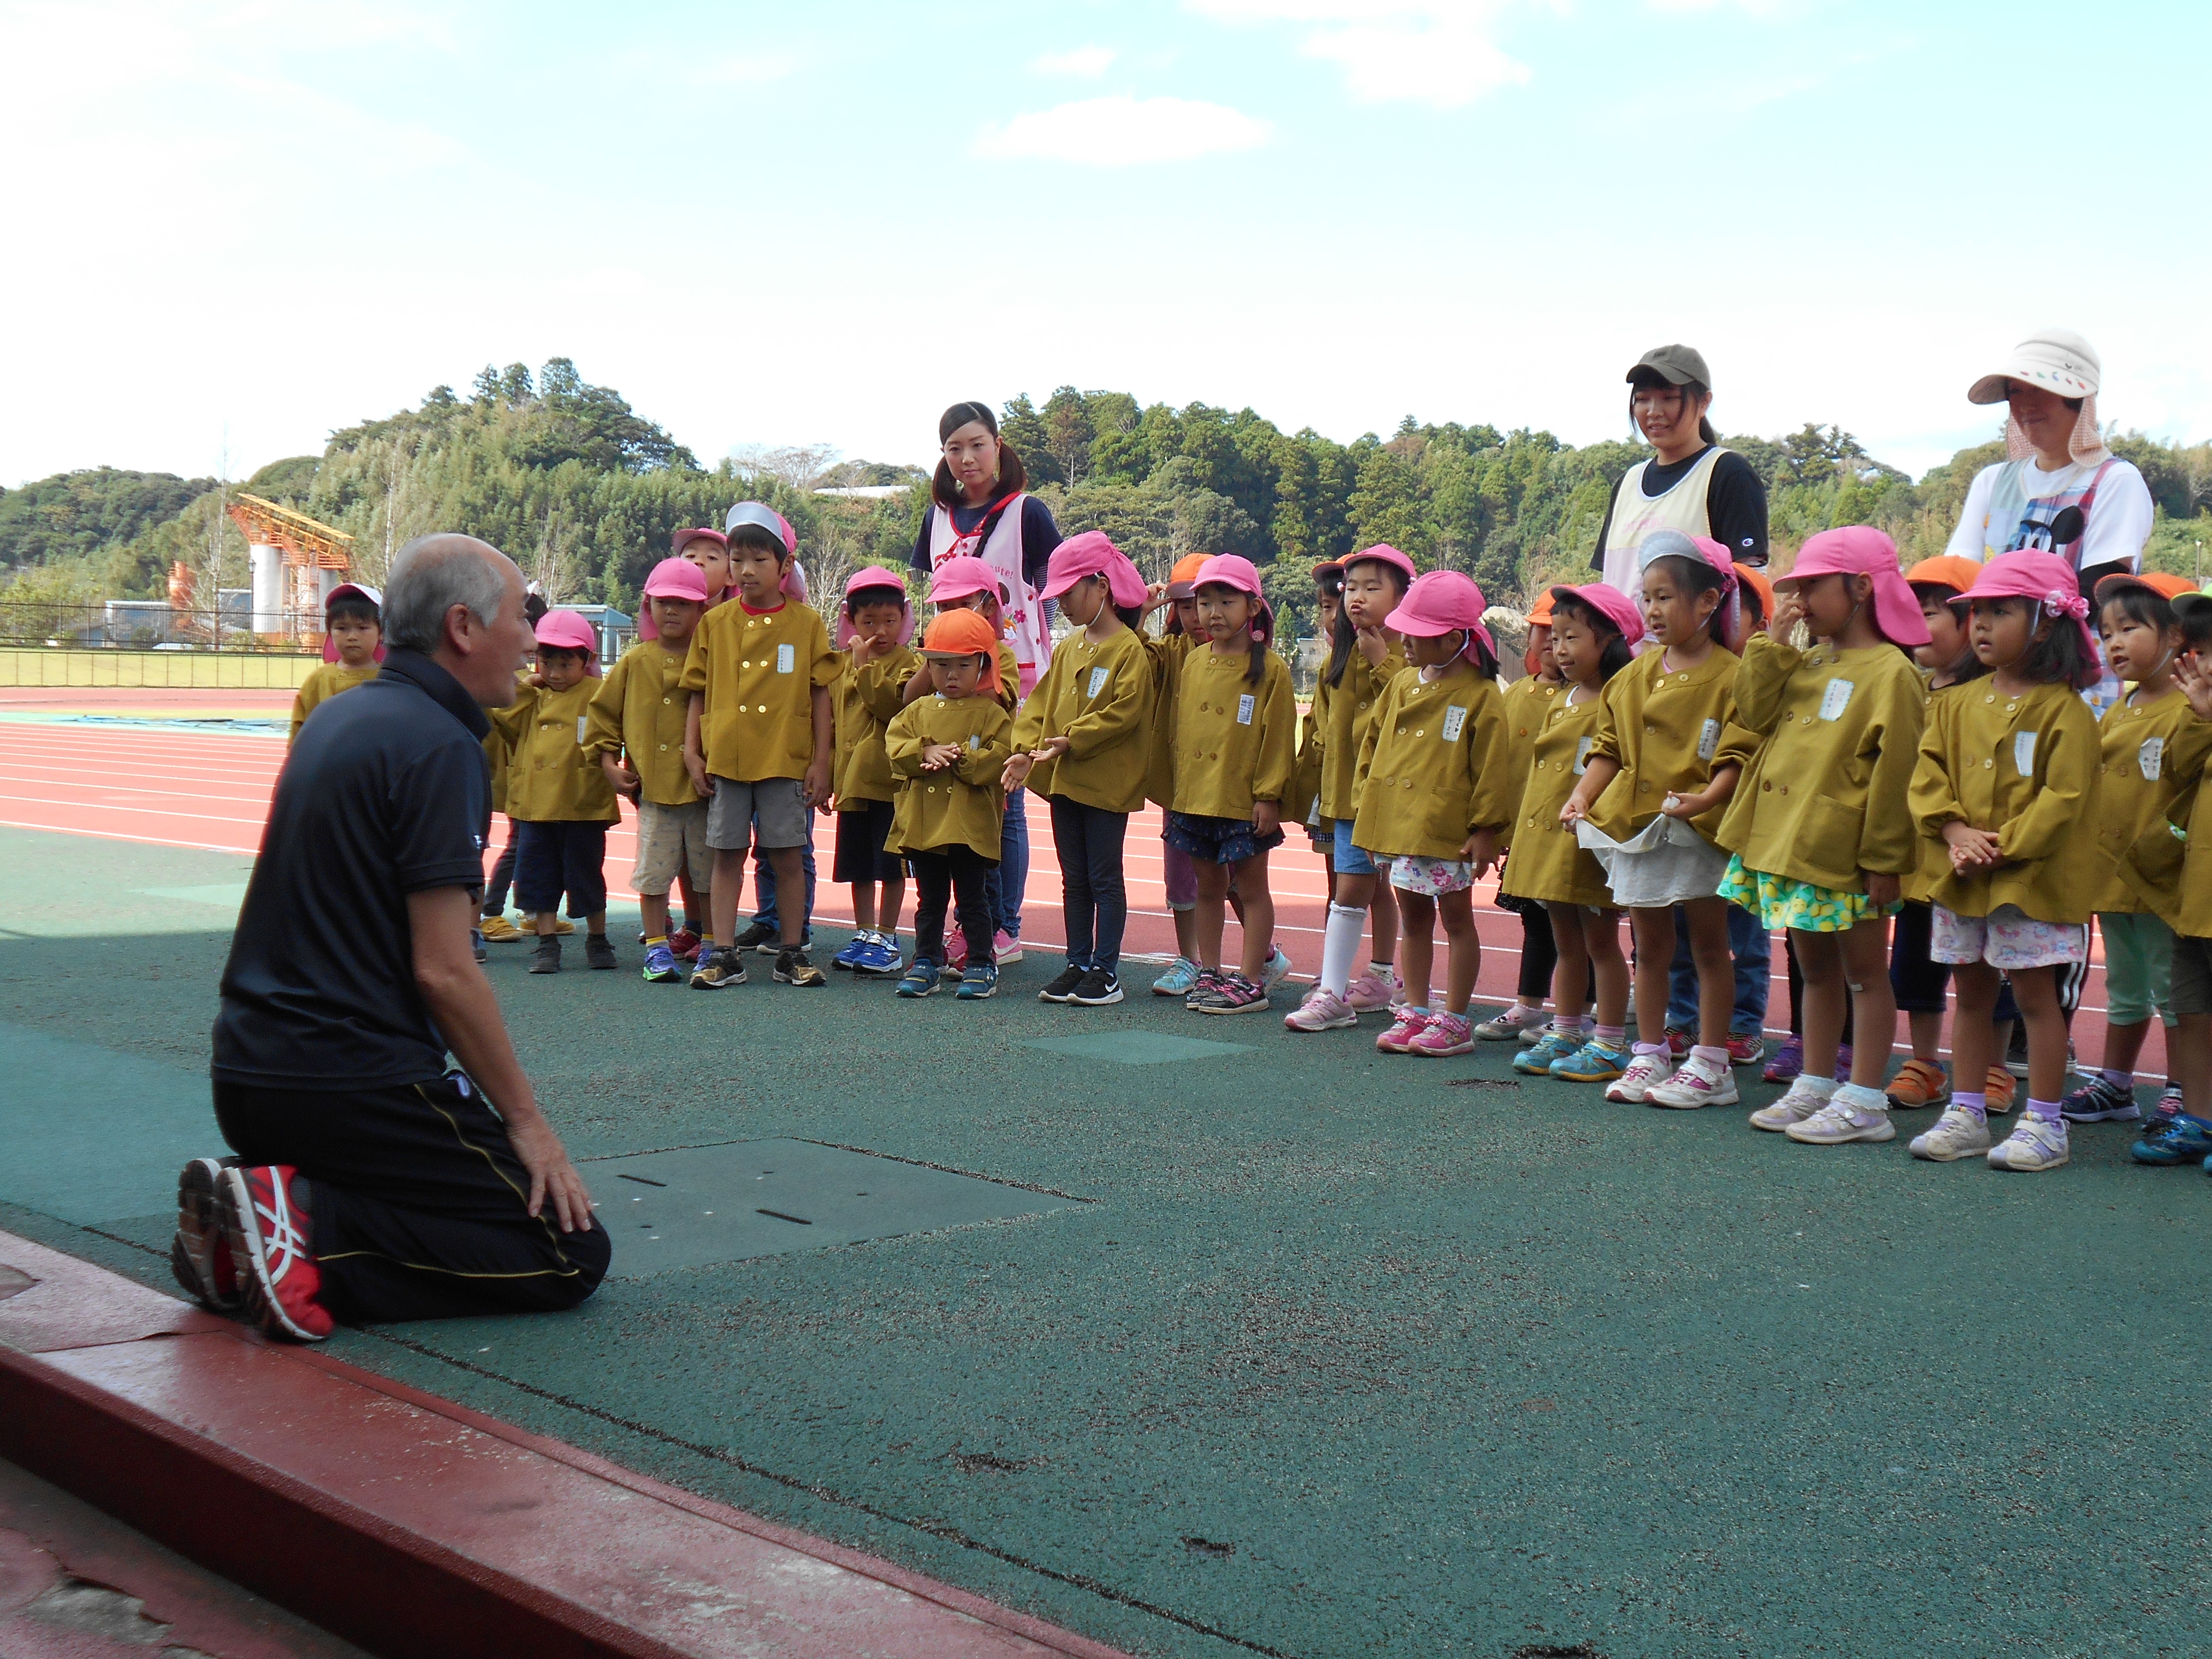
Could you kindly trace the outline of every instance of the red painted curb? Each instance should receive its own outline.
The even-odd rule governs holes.
[[[682,1659],[767,1652],[802,1659],[1123,1658],[1117,1651],[923,1576],[679,1491],[584,1452],[314,1352],[279,1346],[88,1264],[0,1232],[0,1261],[34,1283],[0,1297],[0,1454],[207,1567],[364,1647],[412,1659],[529,1651],[537,1659],[603,1655]]]

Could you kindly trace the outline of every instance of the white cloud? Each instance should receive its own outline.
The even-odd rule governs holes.
[[[1089,45],[1068,52],[1045,54],[1033,60],[1030,67],[1037,73],[1094,80],[1103,74],[1115,60],[1116,53],[1111,49],[1092,45]]]
[[[1495,19],[1507,0],[1185,0],[1193,9],[1228,21],[1287,22],[1309,26],[1300,49],[1306,56],[1342,64],[1352,94],[1364,101],[1411,100],[1442,108],[1457,107],[1499,88],[1528,82],[1531,70],[1501,50],[1492,38]]]
[[[988,127],[975,141],[975,154],[998,159],[1042,159],[1101,166],[1130,165],[1186,160],[1208,154],[1248,150],[1266,143],[1272,131],[1267,123],[1223,105],[1167,97],[1142,99],[1115,95],[1064,104],[1045,111],[1018,113],[1002,126]]]

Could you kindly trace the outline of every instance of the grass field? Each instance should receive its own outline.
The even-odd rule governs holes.
[[[619,921],[625,973],[529,977],[520,946],[496,951],[489,970],[554,1118],[581,1158],[792,1137],[1044,1190],[1027,1217],[614,1279],[577,1315],[344,1332],[340,1355],[778,1520],[876,1551],[1137,1652],[1170,1655],[2146,1655],[2212,1650],[2205,1448],[2197,1438],[2212,1181],[2131,1164],[2126,1125],[2077,1130],[2075,1164],[2041,1177],[1915,1163],[1903,1144],[1816,1151],[1748,1131],[1738,1109],[1681,1114],[1603,1105],[1594,1089],[1511,1078],[1500,1048],[1441,1063],[1376,1055],[1370,1030],[1293,1038],[1273,1018],[1205,1020],[1150,997],[1099,1012],[1036,1004],[1051,955],[1016,966],[994,1004],[897,1003],[883,986],[748,987],[714,995],[641,984]],[[15,901],[0,937],[7,1069],[0,1076],[0,1224],[161,1285],[175,1164],[215,1145],[204,1070],[217,976],[279,747],[265,738],[16,722],[0,724],[0,864]],[[635,1187],[586,1166],[621,1249]],[[1057,937],[1049,860],[1039,857],[1030,931]],[[1164,1038],[1237,1046],[1163,1060]],[[1285,860],[1319,902],[1311,860]]]

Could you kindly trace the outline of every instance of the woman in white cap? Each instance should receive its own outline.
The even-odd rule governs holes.
[[[1648,350],[1627,373],[1632,423],[1655,451],[1653,459],[1632,465],[1616,483],[1592,561],[1606,582],[1640,602],[1643,586],[1636,551],[1650,535],[1665,529],[1720,543],[1735,562],[1763,568],[1768,560],[1768,514],[1765,485],[1744,457],[1721,447],[1707,415],[1712,397],[1710,371],[1700,352],[1686,345],[1671,344]]]
[[[2069,331],[2045,328],[2015,347],[2002,367],[1974,381],[1966,396],[1976,404],[2008,404],[2005,434],[2008,459],[1978,472],[1945,552],[1983,562],[2007,552],[2027,550],[2053,552],[2075,567],[2086,598],[2103,575],[2136,572],[2155,515],[2151,495],[2137,468],[2110,453],[2101,436],[2096,404],[2101,374],[2100,357],[2086,340]]]

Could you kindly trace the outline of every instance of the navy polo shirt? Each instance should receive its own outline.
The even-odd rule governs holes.
[[[489,811],[489,765],[480,744],[489,726],[484,712],[447,671],[423,654],[391,652],[377,678],[319,706],[306,721],[284,763],[221,984],[221,1009],[213,1032],[213,1077],[223,1083],[337,1093],[435,1079],[445,1072],[447,1048],[415,983],[407,896],[450,886],[480,892]]]

